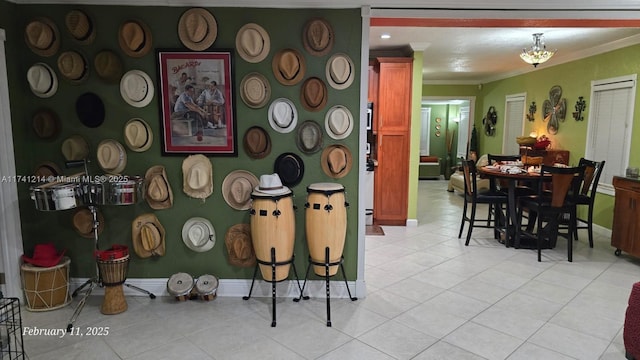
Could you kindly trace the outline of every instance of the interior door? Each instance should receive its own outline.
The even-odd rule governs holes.
[[[521,94],[507,95],[505,105],[504,127],[503,148],[503,154],[519,154],[519,146],[516,141],[517,136],[522,136],[523,132],[525,115],[525,110],[526,94]]]

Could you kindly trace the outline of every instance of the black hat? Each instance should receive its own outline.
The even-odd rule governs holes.
[[[105,108],[103,103],[99,96],[93,93],[88,92],[79,96],[76,102],[76,112],[81,122],[86,126],[92,128],[99,127],[104,122],[105,114]]]
[[[300,183],[304,175],[304,164],[302,159],[296,153],[283,153],[276,158],[274,165],[274,172],[278,174],[284,186],[292,187]]]

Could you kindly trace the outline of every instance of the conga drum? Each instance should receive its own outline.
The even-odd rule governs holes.
[[[195,288],[198,295],[202,300],[209,301],[215,299],[218,286],[218,279],[214,275],[206,274],[198,277],[195,281]]]
[[[101,308],[101,312],[106,315],[118,314],[127,310],[128,306],[125,299],[122,284],[126,281],[129,262],[129,256],[128,247],[124,245],[114,245],[108,250],[99,250],[95,251],[96,260],[102,282],[105,288],[105,294]]]
[[[69,294],[69,272],[70,258],[65,256],[58,265],[51,267],[40,267],[25,263],[21,265],[21,273],[24,293],[26,301],[26,308],[31,311],[45,311],[57,309],[65,306],[70,303],[71,297]]]
[[[172,295],[179,301],[185,301],[190,299],[192,290],[194,286],[194,279],[189,273],[179,272],[174,274],[168,279],[167,286],[167,291]]]
[[[312,262],[319,263],[326,263],[326,248],[329,247],[329,263],[338,263],[341,259],[343,253],[347,227],[345,190],[343,185],[336,183],[313,183],[306,188],[308,193],[305,214],[305,228],[307,241]],[[314,265],[314,271],[317,275],[325,276],[326,270],[324,266]],[[335,275],[338,269],[338,265],[329,266],[329,276]]]
[[[288,277],[291,262],[285,264],[277,265],[275,269],[275,279],[272,275],[271,264],[272,260],[271,255],[271,248],[275,249],[275,263],[292,261],[295,236],[295,221],[292,196],[290,189],[285,194],[273,195],[255,191],[251,193],[252,203],[250,221],[252,240],[257,260],[264,280],[269,281],[281,281]]]

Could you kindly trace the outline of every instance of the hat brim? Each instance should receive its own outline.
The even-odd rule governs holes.
[[[354,125],[354,121],[353,116],[349,109],[341,105],[336,105],[328,110],[325,116],[325,129],[328,135],[333,139],[337,140],[341,140],[346,138],[350,135],[353,130]],[[330,124],[332,113],[338,110],[343,110],[347,115],[349,122],[348,126],[344,133],[340,134],[336,134],[336,133],[332,131]]]
[[[264,60],[268,55],[270,51],[270,39],[269,35],[263,27],[257,24],[253,23],[248,23],[243,26],[238,30],[235,41],[236,46],[236,50],[242,59],[250,63],[258,63]],[[243,49],[242,44],[242,34],[248,30],[255,30],[260,34],[264,44],[262,50],[259,54],[255,55],[250,55]]]
[[[353,83],[355,76],[355,66],[351,58],[347,54],[341,53],[336,53],[330,57],[327,61],[325,70],[325,74],[327,81],[331,87],[338,90],[342,90],[348,88]],[[334,60],[340,57],[345,58],[348,62],[351,70],[348,77],[346,81],[339,83],[335,81],[331,74],[331,67]]]
[[[191,250],[197,252],[205,252],[210,250],[214,247],[216,239],[215,235],[215,231],[211,222],[207,219],[200,217],[192,217],[185,222],[182,229],[182,239],[185,245]],[[208,229],[210,237],[204,245],[199,247],[194,245],[189,238],[189,230],[195,223],[203,223]]]
[[[304,81],[300,91],[300,100],[304,108],[309,111],[313,112],[317,112],[323,109],[326,104],[328,99],[328,95],[327,88],[325,82],[321,79],[317,77],[310,77]],[[309,88],[314,84],[320,84],[320,90],[322,97],[317,104],[310,104],[306,95],[314,89]]]
[[[120,174],[126,168],[127,162],[127,155],[126,150],[123,145],[119,142],[113,139],[105,139],[99,143],[96,149],[96,156],[99,167],[108,174]],[[120,156],[119,157],[120,159],[117,166],[112,169],[110,169],[103,167],[103,161],[101,161],[101,148],[105,146],[110,143],[114,144],[118,148]]]
[[[54,35],[54,39],[49,47],[45,49],[41,49],[36,47],[31,44],[25,30],[25,41],[30,49],[36,54],[43,57],[49,57],[57,53],[60,47],[60,34],[58,28],[54,22],[50,18],[44,17],[39,17],[32,20],[37,21],[44,23],[52,29]]]
[[[294,103],[290,100],[286,98],[278,98],[272,102],[269,108],[268,114],[268,118],[270,126],[276,131],[280,133],[288,133],[294,130],[297,126],[298,114],[297,109]],[[282,102],[286,103],[290,107],[292,111],[292,120],[287,127],[280,127],[276,122],[273,112],[277,104]]]
[[[132,118],[125,124],[124,129],[124,134],[125,144],[131,151],[138,152],[143,152],[149,149],[153,142],[153,133],[150,126],[147,122],[140,118]],[[142,124],[145,130],[147,135],[147,139],[145,143],[140,147],[136,146],[130,142],[126,134],[127,128],[134,122],[138,122]]]
[[[327,20],[319,18],[315,18],[309,20],[305,25],[303,33],[303,45],[306,51],[315,56],[323,56],[330,52],[333,47],[335,39],[335,35],[333,29],[331,25]],[[329,38],[325,47],[321,49],[317,49],[312,46],[309,42],[309,33],[311,30],[311,26],[316,22],[321,22],[327,29],[329,33],[328,36]]]
[[[271,141],[269,133],[263,128],[259,126],[254,126],[246,130],[243,139],[243,145],[244,149],[248,156],[254,159],[261,159],[265,157],[270,154],[271,150]],[[248,135],[253,131],[259,131],[264,135],[266,143],[265,147],[262,151],[257,153],[253,151],[249,145],[249,140]]]
[[[255,266],[256,262],[257,262],[251,236],[251,229],[249,224],[235,224],[228,229],[225,235],[225,244],[227,248],[228,258],[229,264],[240,267],[250,267]],[[238,241],[244,241],[246,246],[250,249],[250,255],[246,258],[241,258],[231,249],[234,249],[234,243]]]
[[[58,80],[57,76],[55,72],[48,64],[44,63],[37,63],[32,66],[42,66],[46,69],[50,76],[51,80],[51,86],[44,92],[37,92],[30,84],[30,88],[33,94],[40,98],[49,98],[56,94],[58,87]]]
[[[74,50],[69,50],[71,51],[66,51],[60,54],[58,58],[57,65],[58,63],[58,69],[62,77],[71,84],[76,85],[80,84],[87,80],[89,75],[89,69],[87,59],[84,55],[79,52]],[[67,56],[69,52],[76,54],[82,61],[82,72],[79,76],[75,77],[70,76],[73,74],[68,74],[63,71],[64,70],[61,65],[61,60],[63,56]],[[73,54],[69,56],[74,56]]]
[[[39,138],[45,140],[49,140],[57,138],[60,132],[61,128],[61,123],[59,118],[57,114],[53,110],[46,108],[42,108],[35,113],[32,119],[32,123],[34,131]],[[52,129],[50,133],[45,134],[41,134],[38,130],[37,120],[40,114],[46,115],[45,121],[51,122],[50,127]]]
[[[130,70],[122,76],[120,83],[120,92],[121,96],[126,103],[134,107],[141,108],[147,106],[152,100],[154,96],[154,85],[152,80],[147,73],[140,70]],[[146,82],[147,86],[147,91],[142,99],[138,101],[132,99],[128,96],[126,87],[128,78],[133,76],[139,76]]]
[[[87,92],[78,97],[75,104],[76,113],[81,123],[90,128],[96,128],[103,124],[105,117],[105,108],[102,99],[96,94],[91,92]]]
[[[90,239],[94,239],[93,227],[92,223],[92,230],[86,233],[80,230],[75,221],[73,221],[72,220],[72,225],[77,234],[85,238]],[[105,225],[105,220],[103,215],[101,211],[96,208],[96,213],[98,224],[98,236],[103,232]],[[74,212],[73,219],[74,220],[77,215],[81,212],[85,212],[90,211],[88,208],[85,207],[78,209]]]
[[[122,23],[118,31],[118,39],[121,50],[126,54],[131,57],[135,58],[139,58],[145,56],[151,50],[153,45],[152,36],[152,32],[147,24],[139,20],[128,20]],[[132,50],[128,47],[122,34],[123,26],[131,22],[135,22],[140,26],[143,31],[145,39],[144,46],[136,51]]]
[[[195,155],[191,155],[184,159],[182,164],[183,180],[183,189],[184,193],[193,198],[204,199],[210,196],[213,191],[213,183],[212,174],[213,170],[211,162],[207,157],[201,154],[197,154]],[[205,189],[193,189],[189,186],[188,181],[189,172],[192,167],[199,163],[204,164],[207,169],[207,184],[203,188]]]
[[[256,109],[264,107],[270,99],[271,95],[271,87],[268,81],[265,76],[257,72],[253,72],[246,75],[242,80],[240,86],[240,94],[243,101],[248,107]],[[255,101],[246,93],[246,87],[247,83],[252,80],[256,80],[260,82],[263,89],[262,98]]]
[[[259,181],[257,177],[252,173],[248,171],[244,170],[236,170],[229,173],[224,179],[222,185],[222,191],[223,197],[225,201],[228,205],[234,209],[239,210],[248,210],[251,206],[250,196],[245,203],[236,203],[230,193],[230,189],[232,184],[239,178],[243,178],[247,179],[250,183],[252,189],[259,185]]]
[[[217,22],[214,16],[207,10],[203,8],[193,8],[184,12],[179,19],[178,30],[179,39],[183,45],[191,50],[198,51],[206,50],[213,45],[217,37]],[[207,27],[209,30],[204,38],[199,42],[194,42],[189,39],[188,31],[186,21],[187,23],[187,17],[193,14],[199,14],[207,23]]]
[[[272,61],[272,70],[277,81],[284,85],[288,86],[297,84],[303,79],[306,72],[306,61],[304,57],[298,50],[289,48],[287,49],[282,49],[275,54]],[[279,64],[282,57],[286,52],[290,52],[294,54],[298,60],[299,70],[293,78],[287,78],[281,73]]]
[[[78,43],[82,45],[87,45],[92,44],[94,40],[96,35],[95,26],[92,18],[85,12],[81,10],[75,9],[68,13],[65,17],[65,22],[67,26],[67,29],[72,38]],[[76,37],[72,32],[72,30],[69,26],[69,22],[68,17],[74,12],[78,13],[85,17],[89,25],[89,33],[81,38]]]
[[[311,154],[315,153],[321,149],[323,144],[323,133],[322,129],[318,123],[313,120],[306,120],[298,127],[296,140],[296,144],[299,150],[307,154]],[[303,137],[306,128],[313,128],[314,133],[317,134],[312,147],[308,147],[304,144]]]
[[[164,256],[165,254],[166,233],[164,228],[154,213],[147,213],[137,216],[132,222],[132,243],[135,253],[141,258],[147,258],[153,256]],[[157,228],[161,238],[161,244],[155,249],[151,251],[146,250],[142,245],[141,232],[142,227],[147,224],[152,224]]]
[[[304,163],[301,157],[294,153],[289,152],[281,154],[277,157],[274,163],[274,173],[277,173],[281,180],[283,185],[287,187],[293,187],[299,184],[304,176]],[[289,176],[291,175],[288,169],[290,166],[294,168],[296,173],[294,177]]]
[[[167,199],[159,202],[154,200],[149,196],[145,194],[145,198],[148,204],[152,209],[159,210],[170,208],[173,206],[173,195],[171,187],[167,177],[166,171],[164,166],[160,165],[156,165],[151,167],[146,171],[145,176],[145,191],[148,191],[150,180],[156,176],[161,176],[167,185],[167,189],[168,195]]]
[[[323,150],[321,157],[321,165],[323,172],[327,175],[332,178],[341,178],[347,175],[350,171],[352,167],[353,163],[352,154],[349,148],[343,145],[339,144],[335,144],[327,147]],[[345,168],[338,173],[332,172],[328,161],[328,157],[332,150],[340,147],[346,156],[346,164]]]

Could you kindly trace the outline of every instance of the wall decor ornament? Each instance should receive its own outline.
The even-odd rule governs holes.
[[[573,117],[576,121],[580,121],[584,120],[584,116],[583,118],[582,113],[586,108],[586,103],[583,97],[584,96],[579,96],[575,106],[575,112],[573,112]]]
[[[532,122],[535,120],[535,116],[534,116],[537,110],[537,106],[535,102],[536,101],[532,101],[530,105],[528,110],[528,114],[526,116],[527,120],[531,122]]]
[[[495,134],[496,128],[495,126],[497,122],[498,116],[494,106],[490,106],[488,111],[485,117],[483,120],[484,131],[487,136],[494,136]]]
[[[547,122],[547,130],[549,134],[557,134],[560,120],[564,122],[566,115],[566,98],[561,98],[562,94],[562,90],[559,84],[551,87],[549,94],[549,98],[543,102],[543,120]]]

